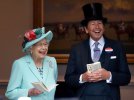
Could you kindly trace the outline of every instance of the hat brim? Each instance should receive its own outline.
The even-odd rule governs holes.
[[[88,22],[94,20],[101,20],[104,24],[107,23],[107,18],[103,17],[102,18],[92,17],[94,18],[85,19],[81,21],[81,25],[83,26],[87,26]]]
[[[25,52],[33,45],[38,42],[45,38],[48,44],[52,39],[53,35],[54,34],[50,31],[46,32],[48,33],[42,34],[42,36],[41,37],[26,43],[25,48],[24,47],[22,51]]]

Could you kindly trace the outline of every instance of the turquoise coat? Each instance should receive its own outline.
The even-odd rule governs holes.
[[[14,61],[12,68],[10,79],[8,85],[7,90],[5,94],[8,99],[12,100],[16,100],[20,97],[27,97],[28,95],[28,90],[32,88],[33,88],[32,82],[37,82],[41,81],[42,82],[47,86],[49,86],[56,83],[57,81],[58,72],[57,69],[57,64],[55,58],[53,57],[46,56],[43,61],[43,80],[41,77],[39,73],[31,56],[29,55],[27,55],[19,59]],[[50,91],[51,92],[46,92],[46,91],[39,95],[35,96],[31,96],[31,99],[34,100],[54,100],[54,97],[56,88]]]

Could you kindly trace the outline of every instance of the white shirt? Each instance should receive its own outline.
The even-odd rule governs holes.
[[[95,44],[96,40],[95,42],[90,36],[89,43],[91,51],[91,57],[93,60],[93,56],[94,52],[93,49],[95,48]],[[98,44],[98,49],[99,47],[100,51],[101,54],[105,43],[104,38],[105,37],[101,37],[100,40],[96,41],[100,44]]]

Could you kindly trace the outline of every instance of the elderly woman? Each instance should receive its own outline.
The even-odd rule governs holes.
[[[6,93],[5,94],[8,99],[17,100],[18,100],[19,97],[31,97],[32,100],[54,100],[55,90],[57,88],[54,88],[50,91],[43,91],[39,90],[32,85],[32,83],[37,82],[43,83],[46,87],[50,87],[52,85],[56,84],[57,80],[57,73],[58,75],[57,68],[57,64],[55,59],[56,58],[47,56],[48,48],[49,44],[52,39],[53,35],[51,31],[48,31],[46,34],[44,28],[43,26],[43,28],[39,28],[31,30],[25,33],[24,37],[24,41],[22,44],[23,50],[26,54],[25,56],[20,58],[20,59],[14,61],[13,65],[9,82]]]

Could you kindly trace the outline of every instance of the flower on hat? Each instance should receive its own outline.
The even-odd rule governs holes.
[[[42,32],[41,28],[37,28],[39,29],[31,30],[25,33],[24,37],[29,41],[36,39],[40,37],[41,37],[42,33]]]
[[[30,30],[31,31],[26,32],[24,36],[30,41],[36,39],[36,35],[34,31]]]

